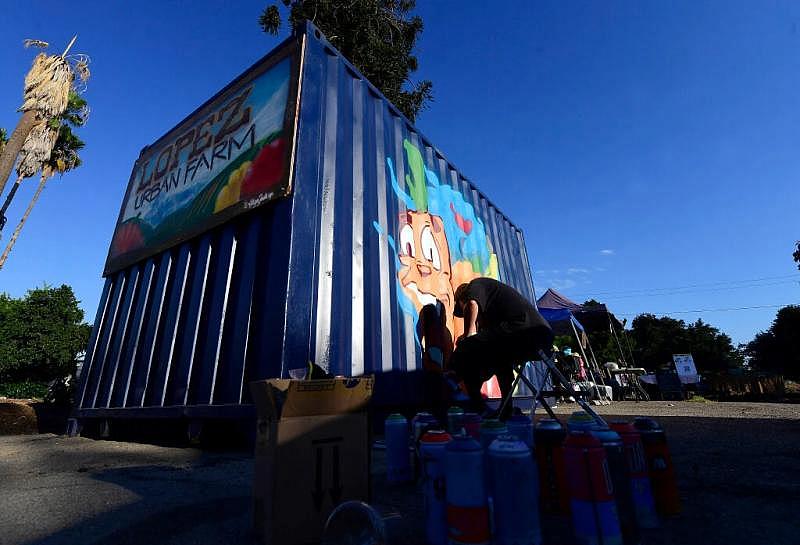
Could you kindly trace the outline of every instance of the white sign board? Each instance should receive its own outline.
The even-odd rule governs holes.
[[[698,383],[698,374],[691,354],[673,354],[673,359],[677,373],[681,382],[685,384],[690,383]]]

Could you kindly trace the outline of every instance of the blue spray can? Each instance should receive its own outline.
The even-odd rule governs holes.
[[[452,434],[456,434],[460,432],[463,426],[462,421],[464,415],[464,411],[461,407],[453,406],[448,409],[447,418],[447,427],[448,431]]]
[[[625,449],[630,475],[632,495],[636,511],[637,522],[641,528],[657,528],[659,524],[646,463],[643,447],[639,433],[633,425],[625,421],[616,421],[611,423],[611,428],[621,436]]]
[[[496,419],[487,419],[482,422],[480,429],[480,435],[481,445],[484,451],[484,466],[486,474],[486,489],[488,498],[493,498],[493,484],[491,476],[488,472],[488,449],[492,442],[500,436],[508,433],[506,424]]]
[[[574,534],[578,545],[622,545],[623,541],[614,496],[614,489],[611,479],[605,450],[601,442],[589,432],[579,430],[570,432],[564,444],[564,456]]]
[[[624,545],[638,545],[640,541],[640,535],[632,493],[630,474],[623,441],[621,437],[607,426],[597,426],[591,433],[601,442],[606,452],[607,461],[614,493],[623,541]]]
[[[408,424],[406,418],[400,414],[394,413],[389,416],[385,422],[385,435],[387,478],[388,483],[403,483],[412,480],[412,471],[410,461]]]
[[[437,419],[431,413],[425,412],[418,412],[413,418],[411,422],[411,429],[414,453],[414,479],[416,480],[421,477],[422,470],[419,449],[419,442],[423,434],[427,431],[433,429],[441,429]]]
[[[541,532],[538,505],[538,483],[537,470],[529,447],[522,441],[511,435],[504,435],[495,440],[489,448],[489,470],[495,489],[493,504],[494,529],[493,540],[494,545],[541,545]]]
[[[524,415],[514,415],[506,421],[506,423],[509,435],[512,435],[524,443],[529,449],[533,449],[534,442],[533,427],[531,418]]]
[[[448,542],[452,545],[488,545],[491,539],[484,471],[483,450],[478,442],[468,436],[455,436],[446,448],[445,465],[448,536]]]
[[[447,432],[439,430],[432,430],[425,433],[420,440],[420,457],[422,464],[426,522],[426,537],[430,545],[446,545],[447,539],[445,461],[446,447],[452,438]]]
[[[567,428],[569,432],[581,430],[584,431],[592,431],[597,425],[597,423],[593,417],[584,411],[574,411],[567,420]]]

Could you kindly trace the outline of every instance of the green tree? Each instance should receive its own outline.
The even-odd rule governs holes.
[[[616,336],[612,334],[609,323],[606,327],[590,331],[588,335],[591,346],[597,360],[598,364],[602,366],[605,362],[620,362],[624,360],[628,365],[634,364],[630,360],[629,347],[630,340],[623,336],[627,334],[624,330],[624,326],[619,328],[615,328]],[[601,306],[603,304],[594,299],[590,299],[583,302],[583,307],[589,308]],[[609,315],[609,320],[613,319]]]
[[[413,121],[421,110],[432,100],[432,82],[425,80],[413,84],[410,75],[418,69],[418,60],[412,53],[423,28],[422,18],[410,15],[415,7],[415,0],[280,0],[288,12],[285,18],[293,32],[307,19],[320,28],[333,45],[365,75],[407,117]],[[259,18],[259,24],[264,32],[277,36],[282,24],[281,10],[276,2],[266,7]]]
[[[4,148],[6,143],[8,142],[8,138],[7,133],[5,128],[0,128],[0,154],[2,154]]]
[[[35,57],[31,68],[25,77],[23,89],[23,103],[19,110],[23,113],[0,156],[0,195],[2,195],[8,178],[26,141],[33,130],[62,114],[67,106],[70,91],[74,90],[76,77],[81,81],[85,81],[89,76],[87,55],[67,55],[78,36],[75,36],[61,55],[48,55],[42,52]],[[26,40],[24,45],[45,48],[50,44],[37,40]]]
[[[56,173],[63,174],[80,166],[82,161],[77,153],[84,147],[84,142],[72,133],[70,126],[64,123],[59,129],[55,144],[49,158],[42,168],[40,182],[27,208],[14,231],[0,258],[0,269],[2,269],[26,222],[32,210],[42,193],[48,180]]]
[[[54,170],[55,159],[50,160],[54,153],[54,147],[59,146],[63,150],[65,143],[63,138],[59,141],[61,126],[74,127],[82,127],[88,119],[88,106],[86,100],[74,91],[70,91],[67,107],[63,113],[51,119],[46,123],[38,126],[32,130],[24,144],[20,154],[22,158],[16,168],[17,179],[8,194],[0,210],[0,231],[4,227],[6,220],[6,213],[24,179],[34,176],[38,172],[44,173],[45,169]]]
[[[788,378],[800,380],[800,305],[790,305],[780,309],[770,328],[766,331],[758,333],[752,341],[746,345],[745,352],[750,358],[750,366],[757,369],[779,373]]]
[[[45,382],[73,375],[76,369],[77,357],[87,347],[91,326],[83,322],[84,316],[71,287],[64,285],[57,288],[47,286],[31,290],[22,298],[13,298],[6,294],[0,294],[0,383],[26,381]]]
[[[700,320],[688,325],[683,321],[668,317],[657,317],[652,314],[641,314],[633,320],[631,334],[634,344],[634,352],[638,364],[652,369],[667,364],[672,365],[672,354],[691,353],[699,372],[710,371],[725,371],[730,368],[742,367],[743,363],[743,356],[733,345],[730,337],[721,332],[716,328]]]

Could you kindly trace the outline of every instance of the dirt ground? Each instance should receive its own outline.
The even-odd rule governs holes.
[[[254,543],[251,531],[251,502],[252,456],[247,452],[207,452],[191,449],[45,435],[0,436],[0,544],[106,544],[147,543],[194,544]],[[743,403],[652,402],[648,403],[618,402],[597,410],[607,416],[651,415],[658,418],[666,429],[677,470],[684,508],[683,514],[664,521],[661,529],[643,534],[644,545],[729,545],[733,543],[799,544],[800,534],[796,513],[800,512],[800,405]],[[373,502],[382,513],[399,513],[390,526],[394,543],[422,543],[422,497],[414,485],[388,487],[383,476],[383,452],[373,451]],[[558,545],[572,543],[568,521],[556,518],[542,520],[546,544]],[[576,408],[570,404],[557,409],[558,414],[567,414]]]

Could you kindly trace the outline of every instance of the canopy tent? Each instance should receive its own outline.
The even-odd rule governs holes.
[[[575,303],[565,296],[550,288],[537,300],[537,305],[544,318],[550,321],[546,313],[552,313],[555,318],[555,311],[561,311],[560,315],[566,310],[583,325],[588,332],[607,329],[610,323],[619,330],[623,325],[608,309],[605,304],[600,303],[589,305]]]
[[[604,330],[608,330],[616,342],[623,364],[627,364],[625,354],[616,331],[621,330],[624,337],[624,325],[610,312],[605,304],[600,303],[588,305],[576,303],[552,288],[548,289],[538,300],[537,305],[541,314],[551,325],[555,334],[574,334],[580,342],[584,342],[583,336],[587,333]]]
[[[584,360],[588,365],[589,372],[595,383],[605,386],[604,375],[597,361],[587,334],[588,331],[593,331],[610,326],[613,332],[613,322],[617,321],[602,304],[592,305],[583,305],[576,303],[550,287],[537,301],[538,310],[550,324],[555,334],[560,335],[573,335],[576,339]]]

